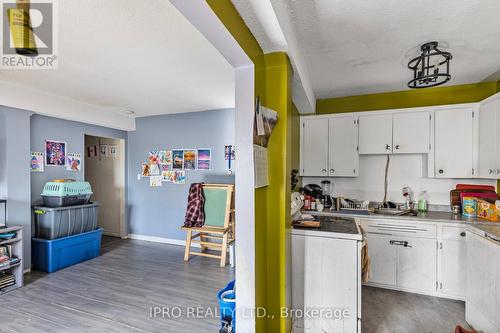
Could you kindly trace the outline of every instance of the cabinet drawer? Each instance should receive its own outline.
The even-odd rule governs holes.
[[[442,239],[445,240],[464,240],[465,242],[466,233],[466,229],[463,227],[451,227],[443,226],[442,229]]]
[[[428,224],[417,222],[396,220],[386,221],[379,221],[373,220],[361,219],[360,222],[361,226],[365,229],[366,232],[375,234],[388,235],[409,236],[413,237],[436,238],[437,236],[437,230],[436,225],[432,224]]]

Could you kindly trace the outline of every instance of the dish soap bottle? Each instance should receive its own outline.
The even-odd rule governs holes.
[[[418,206],[418,211],[421,212],[427,212],[427,192],[425,191],[421,191],[419,195]]]

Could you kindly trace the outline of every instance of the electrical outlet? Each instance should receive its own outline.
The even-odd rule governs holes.
[[[141,174],[137,174],[137,180],[141,180],[141,176],[142,178]]]

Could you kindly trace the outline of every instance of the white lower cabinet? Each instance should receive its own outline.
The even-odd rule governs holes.
[[[391,245],[390,244],[391,236],[372,233],[368,233],[367,236],[368,249],[371,260],[371,266],[372,276],[370,281],[374,283],[387,285],[390,286],[396,286],[397,280],[396,282],[397,258],[397,248]]]
[[[461,300],[465,299],[467,262],[466,257],[465,226],[448,225],[443,223],[435,223],[412,221],[400,221],[376,219],[359,219],[358,222],[367,232],[368,251],[371,259],[371,278],[368,285],[419,293]]]
[[[399,288],[429,292],[436,292],[437,265],[436,246],[436,240],[423,238],[409,237],[405,237],[398,240],[404,242],[404,245],[397,245],[398,249],[397,279]]]
[[[459,227],[449,227],[443,226],[442,231],[442,240],[439,245],[439,250],[441,262],[441,276],[438,288],[441,293],[454,298],[465,298],[466,278],[466,233],[465,228]]]
[[[467,322],[476,330],[486,333],[496,333],[500,332],[500,261],[497,259],[500,255],[500,243],[480,236],[472,232],[467,232],[467,285],[465,313]]]
[[[368,233],[367,238],[369,254],[371,260],[372,276],[369,282],[387,286],[410,290],[429,292],[435,292],[436,288],[436,269],[437,265],[436,258],[436,239],[431,239],[394,235],[385,235],[373,233]]]
[[[328,236],[324,237],[307,235],[291,234],[292,273],[292,306],[295,312],[292,317],[294,332],[301,333],[357,333],[361,331],[360,319],[361,311],[361,285],[359,268],[361,264],[361,242],[353,240],[339,239]],[[339,311],[345,312],[343,316],[339,316]],[[321,310],[323,313],[312,312]],[[330,311],[335,311],[333,317]]]

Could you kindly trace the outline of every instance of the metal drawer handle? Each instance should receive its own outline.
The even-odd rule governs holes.
[[[394,245],[406,247],[413,247],[408,244],[408,241],[400,241],[390,240],[390,245]]]
[[[386,144],[385,147],[386,150],[389,150],[390,149],[390,145]]]
[[[490,174],[491,174],[495,171],[493,169],[489,169],[488,172]]]
[[[330,172],[333,173],[334,173],[334,169],[330,169]]]
[[[395,149],[398,150],[399,150],[400,146],[399,145],[395,145]]]
[[[326,171],[326,169],[322,169],[322,172],[325,173]]]

